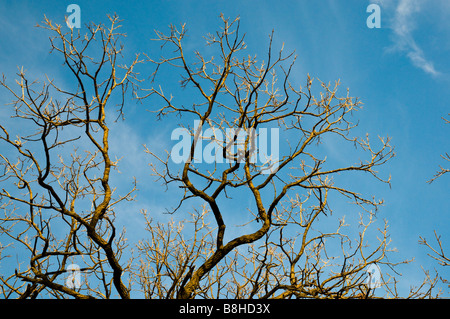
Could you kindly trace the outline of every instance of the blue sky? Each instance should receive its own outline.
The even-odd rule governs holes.
[[[32,78],[42,78],[45,73],[62,82],[67,81],[60,62],[49,54],[48,34],[43,30],[34,27],[45,15],[55,22],[63,23],[67,6],[72,3],[80,5],[82,23],[105,21],[106,14],[117,13],[123,21],[123,31],[127,33],[126,52],[144,52],[158,57],[158,46],[149,40],[154,37],[154,29],[166,31],[168,25],[186,23],[190,34],[186,44],[189,51],[203,44],[202,36],[220,27],[220,13],[232,18],[239,15],[250,53],[265,57],[269,33],[275,29],[274,48],[279,48],[284,42],[286,51],[294,50],[298,56],[292,81],[304,84],[307,73],[325,82],[341,79],[343,89],[348,87],[352,96],[360,97],[365,106],[357,115],[359,122],[358,133],[391,137],[397,156],[382,169],[392,176],[392,189],[382,184],[362,185],[386,202],[378,217],[389,221],[393,245],[404,259],[414,257],[416,261],[403,269],[402,285],[417,284],[422,276],[420,266],[431,270],[435,267],[449,278],[450,272],[439,267],[427,256],[425,248],[418,244],[419,236],[432,240],[434,229],[440,234],[450,253],[450,195],[450,175],[442,177],[431,184],[426,183],[441,165],[446,165],[439,155],[450,152],[450,127],[441,119],[450,112],[450,19],[450,2],[446,0],[385,0],[261,1],[251,0],[229,1],[177,1],[129,1],[1,1],[0,6],[0,69],[9,79],[13,78],[17,66],[22,64]],[[132,175],[138,178],[140,189],[137,200],[129,210],[144,208],[157,212],[163,211],[171,196],[150,179],[148,165],[149,157],[143,152],[142,143],[158,152],[171,147],[170,134],[177,124],[156,122],[150,113],[142,115],[142,106],[132,105],[126,112],[126,120],[115,125],[117,129],[112,131],[112,151],[122,151],[126,153],[120,168],[124,175],[116,178],[122,182]],[[128,227],[131,240],[138,239],[144,229],[140,215],[133,212],[120,220]],[[367,7],[371,2],[381,5],[381,29],[369,29],[366,25]],[[1,92],[0,121],[5,121],[7,112],[4,105],[9,99]],[[346,154],[331,143],[327,149],[335,156],[345,158]]]

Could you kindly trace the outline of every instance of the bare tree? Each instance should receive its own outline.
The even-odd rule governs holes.
[[[197,50],[193,58],[182,48],[187,29],[171,26],[169,36],[157,31],[157,38],[164,48],[172,49],[172,55],[158,60],[148,59],[155,65],[154,82],[165,66],[175,67],[182,72],[181,85],[192,99],[181,102],[164,93],[162,85],[144,92],[141,101],[155,97],[161,105],[156,112],[161,119],[171,114],[181,115],[190,139],[181,171],[171,160],[171,153],[165,158],[146,149],[154,157],[153,172],[166,186],[175,185],[183,193],[172,212],[181,212],[189,199],[194,205],[190,220],[160,224],[143,211],[149,237],[136,244],[140,259],[124,261],[123,255],[129,252],[124,231],[118,233],[114,210],[118,203],[133,200],[136,183],[124,194],[117,194],[110,177],[119,161],[112,159],[109,145],[110,121],[122,117],[129,87],[136,93],[141,82],[134,68],[143,61],[137,54],[127,65],[121,65],[123,47],[118,16],[111,16],[108,27],[101,24],[89,24],[85,36],[73,29],[65,33],[62,27],[46,19],[41,27],[52,33],[51,42],[52,51],[62,56],[66,68],[73,80],[66,89],[48,78],[42,82],[31,82],[21,68],[15,85],[9,84],[4,75],[0,83],[13,97],[13,116],[8,125],[1,123],[0,222],[0,262],[14,264],[14,273],[0,275],[0,287],[3,298],[71,297],[80,298],[130,298],[131,289],[140,289],[147,298],[372,298],[380,285],[386,288],[386,296],[398,297],[396,266],[410,261],[392,261],[387,222],[377,228],[377,210],[383,202],[368,194],[362,194],[349,182],[366,176],[389,185],[390,179],[377,172],[394,154],[388,138],[378,138],[376,148],[367,136],[360,138],[351,136],[357,125],[350,121],[352,114],[360,109],[360,101],[347,94],[339,95],[339,80],[333,85],[319,81],[317,89],[308,75],[304,87],[291,84],[295,55],[272,51],[273,33],[269,39],[267,61],[261,62],[245,53],[244,37],[240,35],[239,20],[231,21],[222,17],[224,29],[206,37],[207,45],[218,52],[218,58],[208,59]],[[321,143],[331,136],[355,148],[355,153],[347,155],[349,165],[328,159]],[[265,129],[281,129],[289,138],[278,146],[282,156],[267,156],[255,142],[264,140]],[[430,297],[436,280],[428,276],[423,285],[411,290],[409,297]],[[211,162],[199,163],[197,151],[203,141],[208,141]],[[113,101],[117,101],[118,116],[109,111]],[[368,269],[381,266],[382,273],[368,273]],[[90,277],[80,284],[74,274]],[[17,261],[8,252],[15,248]],[[192,128],[187,125],[189,120],[197,120]],[[202,130],[211,128],[208,135]]]
[[[445,252],[441,238],[441,236],[436,233],[436,230],[434,233],[437,247],[433,247],[433,245],[428,242],[424,237],[420,236],[419,244],[420,242],[420,244],[425,246],[430,251],[427,255],[437,261],[440,266],[446,267],[450,266],[450,259],[446,253]],[[439,275],[439,271],[436,271],[436,277],[440,279],[442,283],[447,284],[450,288],[450,284],[449,280]]]
[[[435,230],[434,234],[437,246],[439,247],[434,248],[424,237],[420,236],[419,243],[427,248],[431,252],[427,254],[437,261],[439,265],[446,267],[450,265],[450,259],[446,256],[440,235],[438,235]],[[439,171],[427,182],[430,184],[434,182],[434,181],[450,171],[450,169],[439,166]],[[450,162],[450,156],[447,152],[445,155],[440,155],[443,159]],[[441,276],[440,277],[441,281],[446,284],[449,284],[449,281]],[[449,124],[450,122],[448,119],[443,118],[446,124]]]
[[[450,172],[450,169],[439,166],[440,170],[433,176],[434,177],[427,182],[430,183],[430,184],[438,178],[443,175],[449,172]],[[444,155],[441,155],[441,157],[445,160],[450,162],[450,156],[447,152],[444,157]],[[448,124],[450,124],[450,120],[443,118],[444,121]],[[450,116],[450,113],[449,114]]]
[[[319,81],[320,92],[313,94],[313,79],[308,75],[305,86],[294,86],[290,80],[295,60],[294,54],[274,53],[272,48],[273,32],[270,37],[266,61],[260,62],[255,57],[245,54],[246,45],[240,32],[239,19],[232,21],[223,17],[223,29],[205,37],[209,50],[216,50],[218,56],[209,58],[195,50],[193,57],[183,47],[186,30],[185,24],[179,29],[171,24],[169,35],[158,31],[156,40],[173,53],[158,60],[148,59],[156,66],[153,82],[166,65],[175,68],[182,74],[181,85],[192,99],[180,102],[161,85],[148,90],[140,99],[156,98],[164,104],[155,111],[161,119],[174,113],[198,124],[191,126],[185,121],[183,126],[190,137],[189,148],[179,171],[172,163],[170,152],[166,158],[147,149],[156,161],[152,164],[154,175],[166,185],[176,184],[185,192],[179,203],[171,212],[177,212],[188,199],[201,199],[205,209],[212,213],[214,228],[205,228],[204,214],[197,215],[193,222],[196,230],[201,229],[204,233],[188,239],[179,237],[182,230],[175,226],[167,228],[149,228],[153,238],[172,238],[177,244],[165,246],[161,252],[154,246],[158,240],[140,245],[142,265],[152,264],[157,274],[157,287],[147,284],[156,280],[143,265],[138,273],[146,295],[170,298],[176,294],[177,298],[209,297],[258,298],[366,298],[374,294],[367,282],[367,266],[378,264],[393,269],[397,264],[389,261],[389,237],[386,225],[379,230],[379,236],[372,237],[369,247],[366,234],[382,201],[359,193],[354,189],[334,182],[334,177],[346,174],[357,179],[367,175],[389,185],[390,179],[381,177],[377,169],[395,155],[388,138],[380,138],[376,149],[367,136],[363,138],[349,136],[357,125],[349,120],[352,114],[360,109],[359,100],[348,95],[338,96],[339,80],[333,86]],[[331,218],[333,203],[340,196],[351,201],[361,214],[359,235],[354,240],[344,232],[345,218],[341,213],[335,232],[320,230],[320,219]],[[254,140],[261,137],[260,128],[280,127],[289,137],[288,142],[282,142],[282,156],[259,162],[253,160],[258,151]],[[321,142],[329,136],[336,136],[343,143],[355,145],[357,155],[364,157],[347,166],[338,166],[333,162],[328,162],[320,147]],[[247,211],[254,217],[250,220],[242,217],[243,228],[234,229],[226,240],[230,206],[234,208],[233,214],[245,216]],[[198,159],[197,149],[206,140],[212,144],[214,161],[208,165]],[[242,140],[238,136],[241,131],[250,132]],[[241,196],[247,196],[249,203],[246,208]],[[181,247],[200,247],[192,251]],[[389,278],[383,278],[383,284],[388,284]],[[220,132],[233,132],[230,137]],[[209,129],[210,134],[204,134],[205,127]]]
[[[291,226],[302,227],[294,222],[281,228],[275,227],[259,241],[237,248],[228,254],[201,279],[199,286],[192,297],[210,299],[233,299],[332,298],[436,298],[442,293],[434,291],[439,278],[424,270],[425,278],[418,286],[411,286],[409,292],[398,291],[399,273],[393,269],[397,266],[411,261],[396,263],[388,261],[388,256],[391,250],[386,248],[389,243],[386,227],[380,231],[381,236],[376,246],[369,250],[367,245],[362,245],[375,221],[374,214],[365,221],[361,220],[359,236],[352,240],[345,231],[352,228],[342,220],[335,232],[320,233],[314,237],[311,229],[303,236],[309,240],[303,244],[302,236],[280,237]],[[138,245],[140,262],[134,265],[133,273],[136,281],[145,297],[152,299],[172,299],[187,283],[195,269],[203,264],[215,251],[214,232],[218,230],[207,223],[209,212],[204,205],[201,212],[195,211],[188,220],[155,225],[151,219],[146,219],[150,239],[141,241]],[[378,282],[371,283],[368,271],[371,265],[380,265],[383,270]],[[302,243],[296,247],[296,240]]]
[[[447,257],[445,253],[443,248],[442,243],[440,236],[438,236],[436,232],[434,232],[436,241],[438,245],[438,248],[433,248],[430,244],[425,238],[421,237],[420,238],[420,243],[428,247],[433,253],[434,254],[429,254],[429,256],[435,259],[440,265],[445,266],[450,266],[450,258]]]
[[[118,162],[110,158],[108,121],[111,121],[111,114],[107,115],[107,110],[113,98],[121,101],[117,107],[121,115],[127,88],[139,83],[134,70],[136,65],[142,62],[137,55],[128,66],[120,64],[123,48],[121,44],[120,21],[117,16],[109,16],[109,26],[92,24],[86,26],[87,33],[82,35],[78,29],[68,29],[52,22],[46,18],[40,27],[49,30],[52,51],[62,56],[65,66],[74,79],[69,88],[61,87],[48,77],[42,82],[29,80],[22,67],[19,71],[15,85],[8,84],[4,75],[0,83],[15,98],[11,104],[14,112],[9,129],[6,124],[1,125],[1,184],[0,198],[3,215],[0,219],[0,234],[3,245],[9,244],[22,254],[13,274],[0,276],[3,297],[34,298],[45,292],[44,296],[87,298],[108,298],[116,294],[123,298],[130,298],[130,292],[122,276],[129,266],[120,261],[125,248],[124,233],[118,233],[114,224],[115,217],[114,206],[124,200],[130,200],[135,187],[130,186],[130,192],[122,196],[114,193],[114,189],[110,183],[110,174]],[[79,272],[99,280],[88,280],[80,287],[74,283],[68,285],[63,282],[72,262],[80,265]],[[14,133],[14,123],[23,128],[21,132]]]

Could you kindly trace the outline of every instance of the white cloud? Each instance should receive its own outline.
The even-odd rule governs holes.
[[[413,32],[416,27],[415,23],[416,19],[415,15],[419,14],[424,5],[427,0],[401,0],[399,1],[385,0],[376,1],[386,9],[394,9],[394,14],[391,27],[394,33],[394,45],[388,50],[393,51],[397,51],[405,53],[415,67],[419,68],[428,74],[435,76],[439,75],[440,73],[435,67],[432,61],[431,61],[426,57],[424,52],[414,39]]]
[[[412,47],[414,49],[409,51],[407,55],[415,66],[420,68],[427,73],[431,74],[431,75],[435,76],[440,74],[440,72],[436,70],[432,62],[427,60],[424,55],[422,50],[416,45]]]
[[[434,76],[438,75],[439,73],[435,68],[432,62],[427,59],[422,49],[418,46],[413,37],[412,32],[415,27],[413,14],[420,12],[420,7],[424,0],[401,0],[396,9],[395,21],[393,28],[396,38],[398,49],[405,51],[413,64],[413,65]]]

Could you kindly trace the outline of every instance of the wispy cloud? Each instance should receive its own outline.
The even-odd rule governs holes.
[[[423,6],[427,0],[401,0],[397,1],[387,0],[378,0],[377,2],[384,7],[387,8],[394,7],[394,13],[393,22],[391,26],[394,34],[393,40],[394,44],[389,50],[403,52],[408,57],[414,66],[433,76],[437,76],[441,74],[435,67],[432,61],[431,61],[426,57],[424,52],[414,39],[413,32],[416,28],[416,16],[420,13]]]
[[[434,76],[438,75],[439,73],[435,68],[432,62],[427,59],[422,49],[417,44],[413,37],[412,32],[415,28],[413,15],[420,12],[421,6],[424,1],[422,0],[401,0],[396,9],[396,13],[393,28],[396,38],[396,45],[399,50],[406,52],[413,65]]]

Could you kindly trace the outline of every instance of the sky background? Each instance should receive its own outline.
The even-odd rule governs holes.
[[[382,184],[369,185],[375,196],[386,200],[378,216],[389,221],[392,246],[397,248],[400,256],[406,259],[414,257],[416,261],[402,269],[402,287],[419,283],[423,275],[420,268],[440,270],[444,277],[450,278],[450,272],[437,265],[427,254],[427,250],[418,244],[419,236],[432,240],[434,230],[440,235],[450,255],[450,195],[450,175],[445,175],[431,184],[425,183],[438,171],[438,166],[449,164],[439,156],[450,151],[450,126],[441,119],[450,112],[450,18],[450,0],[383,0],[261,1],[251,0],[229,1],[176,1],[129,1],[0,1],[0,71],[12,80],[18,67],[23,65],[30,77],[43,79],[44,73],[62,83],[68,79],[60,60],[49,54],[48,32],[34,27],[45,16],[58,23],[64,23],[67,6],[72,3],[80,5],[82,24],[89,22],[106,22],[105,15],[117,13],[123,21],[123,31],[128,34],[125,53],[144,52],[155,57],[159,56],[158,45],[151,41],[155,30],[168,31],[168,25],[186,23],[189,33],[186,50],[193,50],[203,44],[202,36],[221,27],[220,13],[231,18],[241,16],[241,30],[245,32],[249,52],[265,58],[269,34],[275,30],[274,50],[284,43],[286,51],[295,51],[298,56],[292,82],[305,84],[307,73],[325,82],[341,79],[342,89],[349,88],[351,96],[357,96],[363,101],[363,110],[357,113],[361,135],[367,132],[372,136],[391,136],[396,155],[383,169],[391,176],[392,188]],[[113,177],[122,183],[131,181],[130,176],[138,177],[139,192],[137,199],[118,220],[129,228],[130,242],[144,236],[142,219],[138,209],[145,208],[164,219],[162,213],[174,194],[164,193],[159,184],[153,182],[148,166],[149,159],[141,146],[145,144],[157,152],[171,147],[170,132],[177,127],[175,122],[157,122],[152,114],[142,110],[151,107],[133,104],[126,111],[126,121],[115,124],[111,134],[111,151],[126,154],[120,166],[123,176]],[[381,7],[381,29],[369,29],[365,23],[369,14],[365,10],[370,3],[378,3]],[[0,94],[0,122],[7,121],[8,112],[5,105],[9,98],[4,91]],[[330,144],[327,149],[331,154],[345,158],[346,154],[341,149]],[[174,93],[178,89],[174,78]]]

